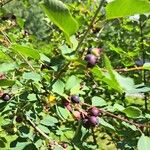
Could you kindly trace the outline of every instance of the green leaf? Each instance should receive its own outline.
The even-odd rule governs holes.
[[[108,78],[110,78],[111,87],[112,85],[113,87],[114,88],[120,92],[122,92],[122,89],[119,84],[116,78],[115,73],[115,72],[112,67],[109,59],[106,55],[104,55],[104,59],[106,68],[108,71]]]
[[[96,96],[92,97],[92,106],[106,106],[107,104],[105,100],[100,97]]]
[[[65,85],[61,80],[57,80],[53,85],[52,87],[52,91],[55,93],[60,94],[58,95],[63,95],[64,91]]]
[[[36,94],[29,94],[27,98],[30,100],[28,101],[36,101],[37,99]]]
[[[78,41],[76,37],[73,35],[70,37],[70,41],[72,44],[72,49],[75,50],[78,45]]]
[[[23,150],[28,144],[32,144],[29,142],[17,142],[17,143],[15,147],[11,147],[11,150]]]
[[[137,148],[138,146],[138,150],[149,150],[150,148],[150,138],[146,136],[143,134],[142,135],[138,141]]]
[[[60,146],[55,146],[54,150],[64,150],[64,148]]]
[[[4,63],[0,65],[0,72],[7,72],[15,69],[16,67],[16,63]]]
[[[58,123],[58,120],[54,117],[47,115],[45,117],[44,115],[43,121],[42,119],[40,123],[47,126],[55,126],[56,123]]]
[[[137,131],[138,130],[135,125],[132,125],[126,122],[122,122],[123,125],[133,130],[133,131]]]
[[[150,70],[150,63],[144,63],[143,68],[147,70]]]
[[[41,76],[37,73],[33,72],[26,72],[24,73],[23,74],[23,78],[27,80],[40,81],[41,80]]]
[[[115,131],[115,129],[111,124],[107,123],[104,119],[100,118],[99,119],[99,124],[102,125],[103,125],[103,126]]]
[[[123,17],[135,15],[135,14],[139,14],[150,13],[150,2],[147,0],[114,0],[114,1],[109,3],[106,7],[106,15],[107,19],[110,19]]]
[[[73,50],[73,49],[70,48],[66,45],[62,45],[60,48],[61,52],[63,57],[70,61],[77,60],[77,59]]]
[[[45,126],[40,124],[41,125],[36,126],[44,132],[48,134],[49,132],[50,134],[50,129],[49,131],[48,127]]]
[[[75,76],[73,75],[69,77],[66,83],[66,87],[65,85],[66,90],[69,90],[70,92],[70,94],[78,94],[80,91],[80,81],[81,83],[80,79],[79,79]]]
[[[57,113],[63,120],[68,118],[69,114],[70,115],[68,111],[67,109],[66,111],[66,109],[59,106],[57,108]]]
[[[0,80],[0,86],[11,86],[15,84],[15,81],[11,80],[3,79],[4,80]]]
[[[123,90],[116,78],[115,72],[112,67],[110,61],[107,56],[104,56],[105,65],[107,70],[107,72],[103,72],[98,66],[95,67],[91,70],[94,76],[95,77],[99,80],[104,82],[110,86],[112,88],[116,90],[121,93],[123,92]]]
[[[77,79],[76,76],[73,75],[69,77],[66,83],[66,87],[65,85],[66,90],[69,90],[75,86],[73,85],[77,83]]]
[[[114,110],[119,111],[123,111],[125,109],[122,105],[115,103],[113,106]]]
[[[126,116],[133,118],[137,118],[141,116],[142,115],[142,111],[136,107],[132,106],[128,106],[130,107],[125,108],[122,112],[126,114]]]
[[[114,72],[115,76],[116,79],[119,84],[124,91],[127,92],[128,91],[129,92],[130,90],[132,93],[135,88],[135,85],[133,79],[128,77],[125,77],[116,72]]]
[[[78,29],[78,24],[75,20],[71,15],[68,9],[64,3],[59,0],[45,0],[43,4],[42,5],[41,4],[42,8],[50,20],[55,24],[68,36],[70,36],[74,34]]]
[[[33,132],[31,132],[30,128],[26,126],[22,126],[19,128],[20,136],[20,137],[24,138],[28,138],[27,137],[32,140],[33,140],[34,134],[33,136]]]
[[[3,62],[8,62],[12,61],[10,57],[1,51],[0,52],[0,61]]]
[[[13,44],[11,47],[12,50],[16,52],[20,53],[25,56],[28,57],[32,58],[36,60],[39,60],[40,59],[40,55],[38,51],[34,49],[29,47],[16,44]]]

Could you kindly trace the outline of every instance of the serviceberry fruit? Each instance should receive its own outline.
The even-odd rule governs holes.
[[[96,107],[93,107],[88,110],[88,111],[91,116],[95,116],[96,117],[100,114],[100,110]]]
[[[90,116],[88,119],[88,121],[91,126],[94,126],[98,125],[98,118],[94,116]]]
[[[97,62],[97,57],[96,56],[92,54],[87,54],[89,55],[86,55],[85,59],[87,62],[89,66],[94,66]]]
[[[22,116],[18,115],[16,118],[16,122],[19,123],[21,123],[23,121]]]
[[[102,52],[102,49],[98,48],[92,48],[91,51],[92,54],[98,57],[99,57],[101,52]]]
[[[60,145],[65,149],[68,147],[68,144],[64,142]]]
[[[79,111],[75,111],[74,110],[73,115],[75,118],[75,119],[80,120],[81,119],[81,115]]]
[[[90,128],[90,123],[88,119],[86,118],[84,119],[83,120],[83,127],[88,128],[86,129]]]
[[[1,96],[2,100],[7,101],[9,101],[11,97],[10,96],[8,93],[5,93]]]
[[[71,101],[74,103],[79,103],[80,101],[79,96],[75,95],[72,95],[71,97]]]

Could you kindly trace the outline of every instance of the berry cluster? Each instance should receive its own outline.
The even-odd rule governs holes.
[[[87,113],[89,114],[83,119],[83,125],[85,128],[94,127],[99,124],[98,117],[100,114],[100,112],[98,108],[97,107],[93,107],[89,109],[88,109]]]
[[[82,120],[83,126],[86,128],[94,127],[98,125],[99,121],[98,122],[98,117],[100,114],[100,110],[96,107],[92,107],[86,110],[86,111],[81,109],[75,110],[73,110],[71,103],[69,101],[65,101],[64,104],[64,105],[68,110],[69,111],[71,112],[76,120]],[[70,98],[70,99],[73,104],[78,104],[80,103],[80,99],[78,95],[72,95]]]
[[[96,63],[97,63],[99,58],[102,51],[102,49],[98,48],[93,48],[89,50],[90,53],[86,55],[85,59],[87,62],[88,67],[94,67],[92,66],[96,65]]]

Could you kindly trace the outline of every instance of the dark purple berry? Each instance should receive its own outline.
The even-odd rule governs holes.
[[[86,117],[84,120],[83,118],[83,127],[88,128],[86,129],[90,128],[90,123]]]
[[[22,116],[18,115],[16,118],[16,122],[19,123],[21,123],[23,121]]]
[[[93,107],[88,110],[88,111],[91,116],[95,116],[96,117],[100,114],[100,110],[98,108],[94,107]]]
[[[75,95],[72,95],[71,97],[71,101],[74,103],[79,103],[80,101],[79,96]]]
[[[7,101],[9,101],[11,97],[10,96],[9,94],[5,93],[1,96],[2,100]]]
[[[88,123],[89,122],[91,126],[95,126],[98,125],[98,118],[94,116],[90,116],[88,119]]]
[[[97,57],[96,56],[92,54],[88,54],[85,58],[86,62],[87,60],[88,65],[93,66],[95,65],[97,61]]]

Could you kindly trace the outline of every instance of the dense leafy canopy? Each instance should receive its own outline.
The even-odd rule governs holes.
[[[102,149],[107,150],[111,150],[123,149],[128,150],[132,149],[145,150],[149,150],[150,144],[150,85],[150,54],[149,50],[150,44],[150,2],[147,0],[91,0],[84,1],[78,0],[24,0],[20,1],[14,0],[2,0],[0,3],[1,7],[0,16],[0,116],[0,149],[24,150],[28,149],[35,150],[46,150],[50,149],[59,150],[67,149],[84,150]]]

